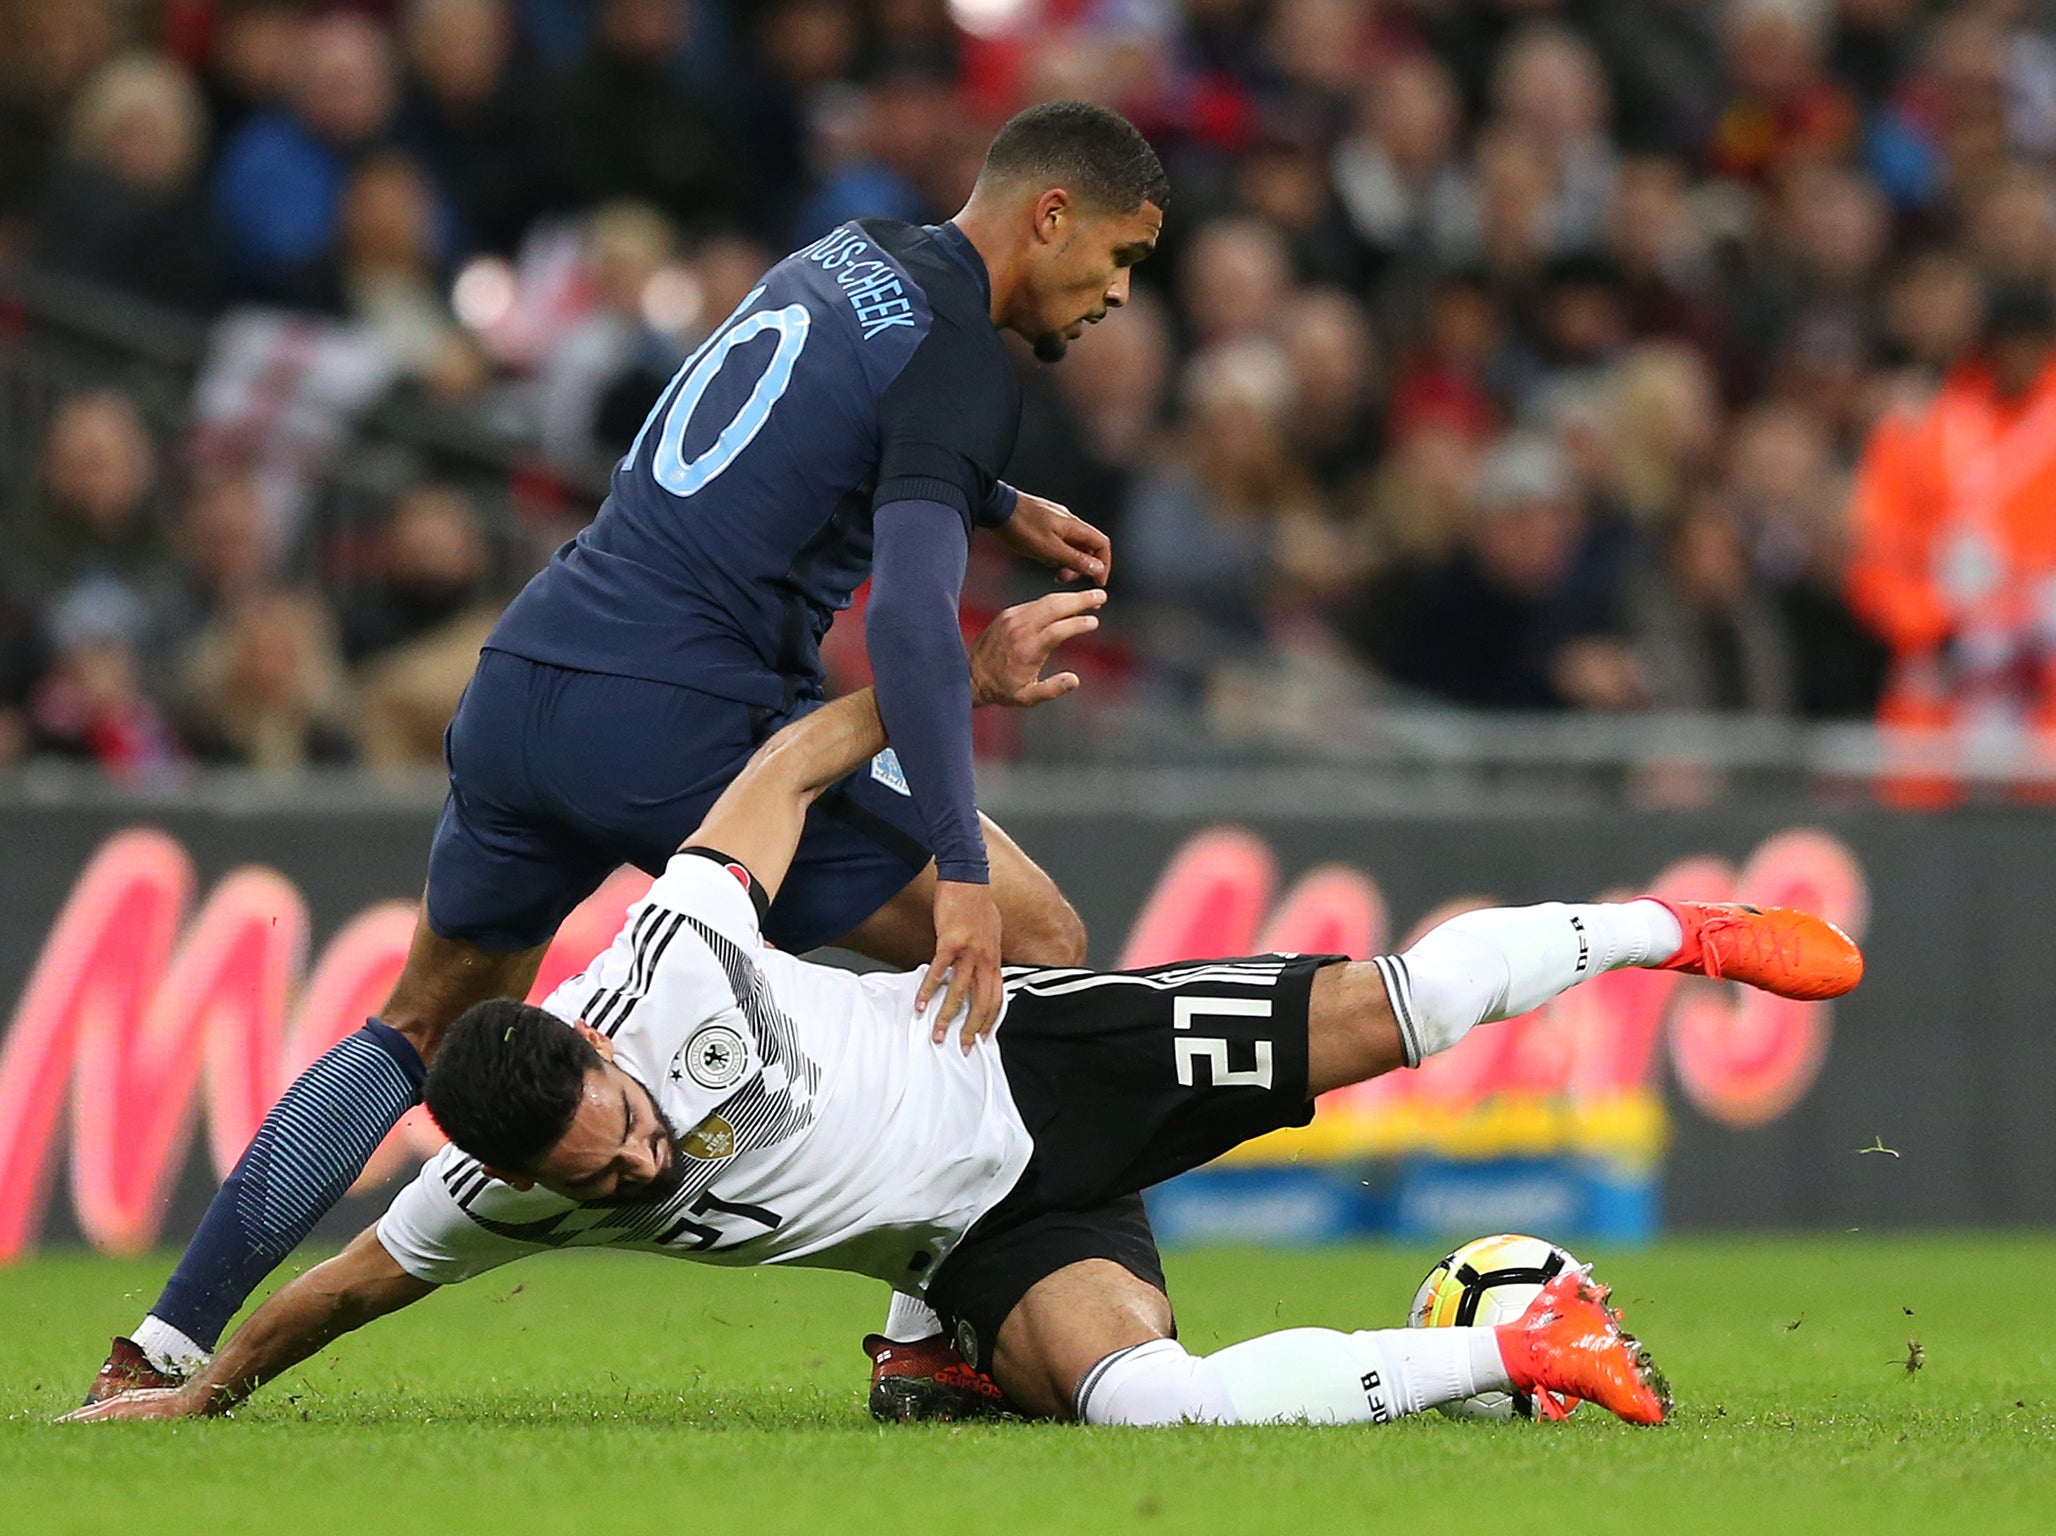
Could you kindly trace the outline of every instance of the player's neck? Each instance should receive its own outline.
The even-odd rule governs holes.
[[[975,196],[951,221],[971,245],[985,266],[990,290],[989,318],[996,328],[1005,328],[1018,282],[1018,255],[1005,233],[1011,221],[1000,211],[984,205]]]

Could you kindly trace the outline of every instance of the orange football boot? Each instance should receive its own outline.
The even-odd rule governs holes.
[[[1863,977],[1864,959],[1855,942],[1829,920],[1792,908],[1751,906],[1739,903],[1676,902],[1656,899],[1679,919],[1685,941],[1677,954],[1658,968],[1746,983],[1785,998],[1811,1001],[1838,997],[1852,990]]]
[[[1592,1400],[1632,1424],[1659,1425],[1667,1420],[1673,1403],[1669,1386],[1645,1349],[1620,1327],[1620,1314],[1607,1306],[1608,1289],[1593,1282],[1585,1269],[1567,1269],[1546,1284],[1521,1318],[1494,1330],[1514,1388],[1531,1395],[1538,1418],[1561,1419],[1572,1409],[1563,1398]]]

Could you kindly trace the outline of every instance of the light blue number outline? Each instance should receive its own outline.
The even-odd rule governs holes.
[[[639,429],[622,463],[623,469],[632,469],[649,431],[665,413],[682,382],[720,338],[742,319],[764,290],[761,284],[744,297],[721,327],[710,333],[684,362],[667,383]]]
[[[761,311],[738,318],[704,344],[674,380],[674,398],[651,413],[630,452],[631,461],[639,451],[643,436],[661,411],[664,421],[653,458],[652,474],[661,488],[682,498],[692,495],[724,472],[762,429],[772,409],[785,392],[810,330],[811,317],[804,306],[796,303],[777,310]],[[739,411],[706,450],[688,464],[683,458],[683,441],[697,406],[733,350],[769,330],[779,337],[774,352]]]

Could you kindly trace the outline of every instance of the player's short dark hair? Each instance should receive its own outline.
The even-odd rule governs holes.
[[[572,1125],[587,1074],[602,1065],[602,1057],[578,1033],[546,1011],[508,998],[474,1004],[448,1029],[427,1075],[424,1099],[437,1124],[461,1150],[493,1168],[517,1172],[531,1169]]]
[[[1085,202],[1109,211],[1127,214],[1148,201],[1165,210],[1170,196],[1169,180],[1157,155],[1143,135],[1120,114],[1085,101],[1053,101],[1034,106],[1019,113],[1002,127],[988,150],[980,180],[1036,180],[1047,186],[1060,186]]]

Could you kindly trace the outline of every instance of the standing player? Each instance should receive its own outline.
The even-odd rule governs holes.
[[[1180,1344],[1139,1191],[1269,1131],[1308,1123],[1318,1094],[1420,1061],[1603,972],[1630,965],[1722,976],[1804,999],[1838,996],[1861,978],[1862,955],[1839,929],[1805,912],[1645,900],[1472,911],[1435,927],[1403,954],[1373,959],[1272,955],[1101,974],[1075,968],[1010,968],[998,1034],[966,1054],[933,1041],[918,1012],[919,974],[853,975],[768,948],[762,941],[815,796],[886,743],[868,690],[788,727],[735,778],[603,955],[538,1008],[505,998],[466,1011],[428,1077],[427,1103],[452,1138],[370,1231],[267,1301],[200,1376],[180,1391],[135,1394],[77,1412],[85,1420],[217,1414],[343,1332],[524,1255],[567,1246],[611,1245],[728,1265],[798,1263],[866,1274],[930,1301],[1022,1412],[1099,1423],[1379,1422],[1488,1389],[1585,1397],[1637,1423],[1663,1423],[1671,1404],[1662,1378],[1580,1270],[1556,1277],[1522,1320],[1501,1329],[1284,1330],[1197,1358]],[[1031,665],[1011,693],[1034,697]]]
[[[1129,294],[1130,268],[1153,250],[1169,193],[1158,157],[1125,119],[1085,103],[1053,103],[1024,111],[996,136],[969,202],[952,223],[923,228],[880,219],[850,222],[776,265],[669,383],[623,462],[597,518],[517,596],[491,638],[446,738],[451,788],[433,840],[424,907],[404,970],[380,1017],[340,1043],[288,1088],[227,1180],[135,1340],[118,1340],[92,1395],[176,1379],[199,1363],[248,1294],[347,1188],[419,1091],[444,1029],[474,1002],[524,995],[562,918],[622,862],[656,873],[759,743],[823,699],[819,641],[866,577],[874,583],[866,624],[880,710],[896,743],[816,804],[764,936],[792,953],[836,942],[904,968],[930,961],[920,998],[938,1039],[961,1011],[966,1049],[998,1015],[1001,958],[1076,963],[1084,956],[1083,926],[1047,876],[975,810],[969,719],[972,689],[956,611],[972,527],[993,526],[1013,549],[1098,584],[1111,554],[1099,531],[997,479],[1015,440],[1020,394],[998,332],[1014,330],[1047,362]]]

